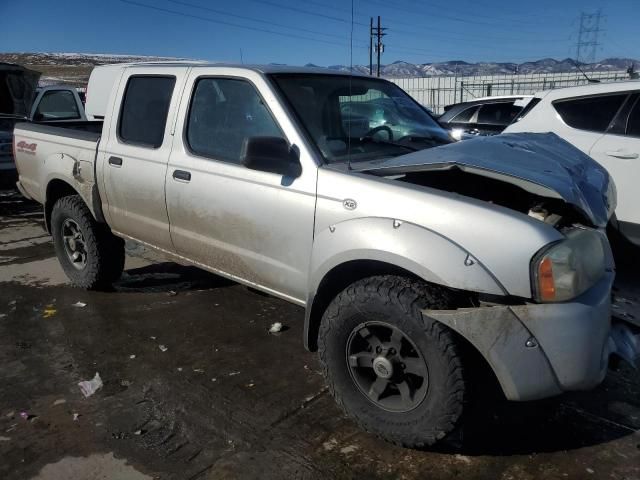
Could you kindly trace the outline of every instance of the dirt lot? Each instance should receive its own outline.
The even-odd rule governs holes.
[[[126,273],[112,292],[85,292],[69,286],[54,256],[52,244],[42,228],[39,206],[26,202],[10,191],[0,193],[0,479],[149,479],[294,478],[563,479],[640,479],[640,373],[625,368],[611,373],[597,390],[528,404],[511,404],[495,399],[489,392],[467,417],[467,426],[455,440],[430,451],[403,450],[362,432],[338,410],[324,385],[315,356],[302,349],[303,309],[198,270],[170,263],[130,244]],[[632,271],[620,274],[618,302],[636,316],[640,290]],[[105,386],[88,399],[83,397],[77,384],[99,372]],[[267,334],[270,325],[278,320],[289,327],[278,336]]]

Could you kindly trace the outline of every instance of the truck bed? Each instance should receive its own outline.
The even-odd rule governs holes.
[[[16,124],[14,131],[15,159],[19,176],[18,187],[25,196],[41,203],[46,201],[46,190],[53,178],[69,185],[79,193],[92,209],[92,188],[95,183],[94,164],[96,152],[102,133],[103,122],[79,121],[77,122],[53,123],[42,122],[38,123],[24,122]]]
[[[16,124],[16,128],[24,131],[41,133],[95,142],[98,141],[102,133],[103,121],[88,121],[66,122],[62,123],[56,122],[48,122],[24,122]]]

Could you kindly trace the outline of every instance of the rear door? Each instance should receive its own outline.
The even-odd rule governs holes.
[[[628,94],[624,92],[595,95],[559,100],[552,102],[553,107],[562,121],[554,132],[584,152],[589,154],[595,144],[604,134],[627,98]]]
[[[618,115],[605,134],[595,144],[590,151],[590,155],[607,169],[616,183],[618,195],[618,203],[616,211],[616,216],[619,221],[640,225],[640,94],[636,93],[630,96]]]
[[[168,217],[165,200],[165,178],[173,137],[170,133],[188,68],[182,67],[163,67],[125,70],[114,98],[123,99],[117,106],[112,98],[110,104],[112,109],[109,125],[105,125],[105,133],[108,139],[105,147],[102,142],[98,156],[103,175],[104,184],[102,189],[106,194],[108,205],[107,213],[109,224],[113,230],[135,239],[169,251],[173,250],[169,230]]]

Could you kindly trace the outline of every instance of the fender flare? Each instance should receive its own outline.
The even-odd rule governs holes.
[[[341,222],[315,234],[310,267],[304,329],[304,341],[307,348],[315,344],[315,336],[319,322],[315,311],[317,294],[322,285],[323,280],[336,268],[354,261],[372,261],[393,266],[411,273],[427,282],[455,289],[502,296],[508,294],[506,289],[483,263],[469,251],[453,241],[433,231],[415,224],[390,218],[366,217]]]

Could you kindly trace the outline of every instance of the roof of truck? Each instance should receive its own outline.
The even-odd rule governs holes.
[[[327,68],[317,67],[304,67],[281,65],[256,65],[221,63],[198,61],[166,61],[164,62],[147,62],[107,65],[111,67],[120,65],[119,66],[138,69],[151,68],[160,66],[194,68],[211,68],[211,67],[243,69],[266,74],[279,73],[288,73],[292,74],[299,73],[311,73],[335,75],[347,75],[350,73],[346,71],[331,70]],[[353,72],[353,76],[366,76],[360,73]]]

